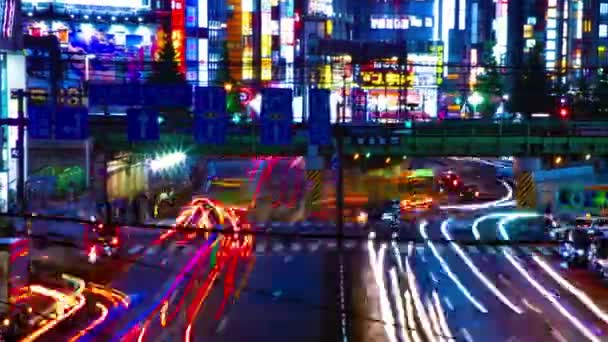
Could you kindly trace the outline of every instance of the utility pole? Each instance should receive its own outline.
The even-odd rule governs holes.
[[[337,120],[336,131],[336,145],[337,173],[336,196],[337,221],[336,222],[340,244],[344,236],[344,200],[343,177],[343,166],[342,162],[343,146],[343,126],[346,116],[346,89],[345,82],[342,91],[343,104],[342,109],[342,120]],[[346,74],[344,73],[343,77],[346,82]]]
[[[23,89],[13,89],[11,92],[11,99],[17,99],[17,112],[18,116],[17,119],[4,119],[0,121],[0,124],[11,126],[18,126],[18,136],[16,144],[17,162],[18,169],[17,172],[17,198],[18,212],[22,214],[26,211],[25,204],[26,206],[25,196],[25,127],[27,124],[25,116],[25,100],[30,94],[29,92]]]

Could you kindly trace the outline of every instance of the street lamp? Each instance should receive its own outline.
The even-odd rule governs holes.
[[[474,115],[477,111],[477,106],[483,102],[483,97],[477,92],[475,92],[469,96],[468,101],[473,107],[473,109]]]

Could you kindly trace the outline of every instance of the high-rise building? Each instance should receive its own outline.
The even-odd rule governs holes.
[[[21,15],[19,10],[20,0],[5,0],[0,3],[0,83],[0,118],[17,118],[17,100],[11,100],[10,89],[22,89],[26,87],[26,80],[25,59],[22,52],[23,42],[20,26],[21,22]],[[11,150],[16,148],[17,132],[17,127],[2,126],[0,130],[0,138],[3,142],[0,155],[0,211],[8,211],[9,190],[16,191],[17,167],[16,159],[11,157]]]

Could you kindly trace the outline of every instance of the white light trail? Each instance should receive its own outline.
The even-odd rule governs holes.
[[[415,274],[412,270],[409,260],[409,257],[414,249],[413,248],[413,243],[408,244],[408,255],[405,259],[406,277],[408,284],[408,288],[410,293],[410,297],[414,304],[415,309],[421,324],[424,333],[428,341],[434,341],[435,337],[433,331],[431,327],[429,318],[423,306],[418,288],[417,282]]]
[[[406,327],[405,318],[405,314],[403,299],[401,292],[399,288],[397,274],[393,266],[390,271],[391,288],[392,292],[396,297],[397,321],[400,328],[401,340],[405,342],[409,342],[411,341],[407,332]]]
[[[385,332],[390,342],[391,341],[397,341],[394,317],[391,314],[390,302],[389,302],[383,277],[384,277],[383,273],[384,259],[386,248],[386,244],[382,244],[377,256],[373,246],[373,242],[368,240],[368,253],[372,270],[379,294],[380,306],[380,311]]]
[[[506,258],[527,281],[550,302],[551,302],[558,312],[572,323],[574,327],[578,330],[588,339],[593,342],[601,340],[598,337],[594,335],[592,331],[587,328],[580,320],[571,313],[545,288],[535,279],[530,274],[523,266],[520,262],[518,262],[509,250],[503,249],[502,251]],[[498,223],[500,234],[505,240],[509,240],[509,236],[506,230],[506,224],[519,218],[529,218],[532,213],[521,213],[519,214],[515,214],[505,215]]]
[[[441,329],[438,318],[431,300],[427,299],[426,302],[427,310],[429,313],[431,324],[437,337],[437,341],[441,342],[446,341],[441,330]]]
[[[479,269],[462,249],[459,245],[453,242],[448,230],[449,219],[445,219],[441,224],[441,230],[442,234],[446,240],[451,241],[450,244],[463,261],[469,268],[476,277],[491,291],[501,302],[507,306],[513,311],[518,314],[523,314],[524,311],[505,296]]]
[[[550,277],[558,283],[564,288],[578,299],[592,312],[599,318],[606,323],[608,323],[608,314],[604,311],[584,292],[575,286],[567,280],[560,275],[553,269],[541,258],[537,255],[531,257]]]
[[[405,291],[404,295],[405,297],[407,316],[407,321],[408,329],[411,333],[412,338],[413,342],[421,342],[421,340],[416,329],[415,322],[414,310],[412,302],[413,300],[410,291]]]
[[[567,319],[587,338],[591,341],[601,341],[598,337],[593,334],[590,330],[586,328],[580,320],[569,312],[559,303],[555,297],[538,282],[530,275],[520,263],[516,261],[512,254],[508,250],[503,250],[504,254],[509,261],[527,281],[549,301],[555,306],[559,313]]]
[[[506,225],[511,222],[519,219],[526,218],[531,218],[540,217],[541,215],[534,213],[508,213],[499,221],[498,226],[500,236],[504,240],[510,240],[510,237],[506,229]]]
[[[440,326],[444,335],[445,336],[449,339],[453,339],[454,338],[452,333],[448,326],[446,317],[439,298],[437,291],[433,291],[432,297],[435,305],[435,310],[437,314]]]
[[[435,246],[432,242],[428,240],[428,236],[426,232],[427,221],[422,221],[419,226],[420,233],[423,238],[427,240],[427,244],[431,250],[435,257],[439,262],[441,266],[451,280],[455,283],[458,288],[464,295],[473,305],[476,308],[483,313],[488,313],[488,311],[483,304],[481,304],[461,282],[457,276],[453,272],[447,263],[439,253]]]
[[[440,206],[440,209],[445,210],[457,210],[472,211],[491,208],[496,207],[511,205],[513,198],[513,190],[511,186],[506,182],[501,180],[501,184],[504,186],[507,191],[507,194],[501,198],[497,200],[483,203],[475,204],[451,205]],[[510,203],[507,205],[505,203]]]

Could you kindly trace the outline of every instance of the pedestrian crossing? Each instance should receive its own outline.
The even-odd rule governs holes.
[[[271,221],[273,222],[260,222],[253,225],[253,229],[256,231],[283,231],[288,232],[317,231],[334,231],[338,228],[335,223],[327,222],[322,222],[304,221],[287,223],[283,222]],[[345,222],[343,226],[347,229],[355,229],[360,228],[363,226],[353,222]]]
[[[284,255],[296,253],[312,253],[338,251],[340,246],[337,240],[333,239],[286,238],[256,237],[254,245],[256,255]],[[537,255],[548,257],[559,254],[558,246],[548,245],[539,245],[535,246],[529,245],[498,246],[486,245],[470,245],[458,244],[462,249],[471,256],[480,255],[499,255],[507,251],[517,256],[523,257]],[[191,245],[180,245],[178,241],[170,243],[167,247],[155,246],[148,247],[140,244],[131,247],[127,252],[130,256],[142,253],[149,256],[164,253],[168,255],[181,254],[186,254],[195,247]],[[369,247],[369,240],[344,240],[341,247],[343,251],[366,251]],[[451,245],[444,243],[436,242],[433,247],[440,253],[449,252]],[[394,242],[391,246],[395,246],[400,253],[406,253],[409,242]],[[422,243],[417,243],[414,250],[419,254],[425,254],[429,247]]]

